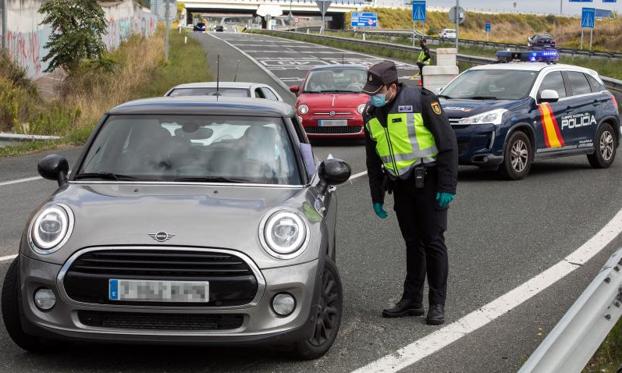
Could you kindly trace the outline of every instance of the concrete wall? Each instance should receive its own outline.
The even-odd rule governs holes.
[[[25,68],[29,77],[35,79],[42,77],[47,66],[42,60],[47,53],[44,47],[52,31],[50,25],[40,25],[43,16],[37,12],[44,0],[7,0],[7,26],[6,45],[10,54],[19,64]],[[108,23],[108,31],[102,38],[108,49],[112,50],[119,46],[121,42],[133,34],[140,34],[146,36],[152,35],[156,29],[156,19],[150,12],[134,4],[132,0],[120,0],[119,2],[102,4]]]

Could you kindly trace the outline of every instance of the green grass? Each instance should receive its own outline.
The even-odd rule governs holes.
[[[592,359],[585,368],[583,372],[590,373],[615,373],[620,368],[622,368],[622,318],[612,330]]]

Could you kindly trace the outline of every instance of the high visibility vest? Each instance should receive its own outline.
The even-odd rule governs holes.
[[[406,177],[414,167],[424,164],[430,165],[435,162],[438,151],[434,137],[424,124],[421,112],[421,99],[419,89],[401,86],[398,96],[392,105],[387,116],[385,127],[376,116],[371,116],[365,124],[371,138],[376,144],[376,151],[382,162],[386,171],[395,178]]]
[[[426,56],[426,53],[422,50],[421,50],[418,56],[417,62],[420,62],[426,65],[429,65],[431,59],[429,59],[425,60]]]

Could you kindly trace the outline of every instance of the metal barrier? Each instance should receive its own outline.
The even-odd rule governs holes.
[[[610,258],[593,281],[521,368],[518,373],[561,372],[580,372],[584,368],[616,323],[622,316],[622,247]]]
[[[330,40],[355,44],[393,50],[397,50],[415,53],[420,51],[420,48],[399,44],[375,41],[365,41],[357,39],[322,35],[307,34],[303,32],[283,31],[262,31],[262,33],[272,33],[276,36],[300,35],[312,40],[320,44],[325,40]],[[457,54],[457,61],[478,65],[487,64],[498,62],[493,58],[461,54]],[[608,89],[618,94],[618,95],[622,94],[622,80],[600,76]],[[435,54],[435,49],[430,49],[431,54]]]

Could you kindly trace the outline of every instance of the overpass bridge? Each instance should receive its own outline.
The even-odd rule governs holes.
[[[287,14],[291,11],[294,16],[319,17],[321,13],[315,0],[185,0],[184,3],[187,23],[192,23],[192,14],[221,14],[225,13],[234,14],[242,14],[257,15],[257,12],[260,8],[281,9],[282,14]],[[344,27],[345,17],[346,13],[359,10],[370,2],[364,0],[334,0],[329,7],[326,16],[330,19],[329,28],[334,28],[338,29]]]

